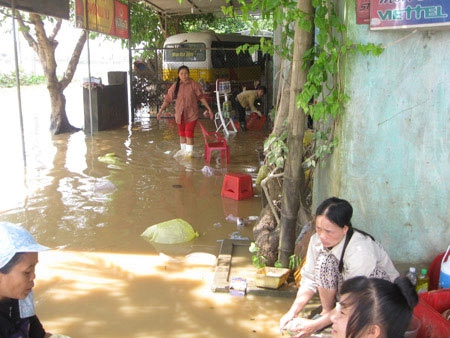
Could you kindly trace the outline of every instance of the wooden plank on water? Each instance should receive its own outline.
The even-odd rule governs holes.
[[[224,239],[221,243],[213,280],[211,287],[213,292],[229,292],[230,276],[233,269],[233,259],[234,255],[240,248],[245,247],[244,251],[249,254],[238,257],[241,259],[247,259],[244,265],[247,264],[248,268],[242,266],[242,262],[239,264],[240,266],[238,271],[247,279],[247,294],[282,297],[292,297],[294,298],[298,288],[285,284],[277,290],[257,287],[252,276],[255,268],[252,264],[251,255],[248,251],[249,246],[251,244],[249,240],[238,240]]]

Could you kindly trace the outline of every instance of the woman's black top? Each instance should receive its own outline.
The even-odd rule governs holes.
[[[45,330],[36,315],[26,318],[20,318],[18,300],[8,298],[0,300],[0,338],[44,338],[45,334]]]

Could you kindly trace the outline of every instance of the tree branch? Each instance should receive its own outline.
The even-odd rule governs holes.
[[[17,11],[15,13],[15,18],[19,25],[20,29],[21,32],[25,39],[28,43],[31,48],[38,54],[38,46],[37,42],[29,32],[30,31],[30,27],[26,25],[21,14]]]
[[[77,43],[72,54],[72,56],[67,66],[66,71],[64,74],[63,78],[61,79],[60,84],[63,91],[68,85],[69,85],[72,80],[76,70],[81,54],[88,36],[88,31],[82,30]]]
[[[49,40],[54,41],[55,41],[56,36],[60,30],[62,23],[62,19],[58,18],[57,21],[56,25],[54,27],[52,32],[49,36]]]
[[[40,59],[43,68],[47,78],[49,81],[49,75],[53,74],[56,70],[56,62],[54,58],[54,47],[53,41],[50,41],[46,34],[44,24],[40,15],[39,14],[31,13],[30,16],[30,21],[34,26],[36,34],[37,46],[37,53]],[[49,53],[51,50],[53,53]]]

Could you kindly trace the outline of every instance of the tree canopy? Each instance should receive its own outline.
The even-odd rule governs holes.
[[[245,16],[239,15],[229,16],[209,14],[196,14],[181,16],[164,17],[142,2],[130,2],[130,22],[131,30],[130,47],[133,49],[141,49],[144,57],[148,57],[151,50],[162,47],[165,39],[169,36],[176,34],[188,32],[195,32],[211,30],[217,33],[236,33],[240,31],[254,29],[257,21],[259,29],[265,29],[272,30],[272,22],[269,16],[263,20],[259,17]],[[128,42],[124,40],[123,42],[124,46]]]

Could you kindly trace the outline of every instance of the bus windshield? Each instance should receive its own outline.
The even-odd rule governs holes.
[[[206,47],[204,43],[183,43],[181,44],[170,44],[166,45],[165,54],[165,61],[170,62],[185,62],[206,61]]]

